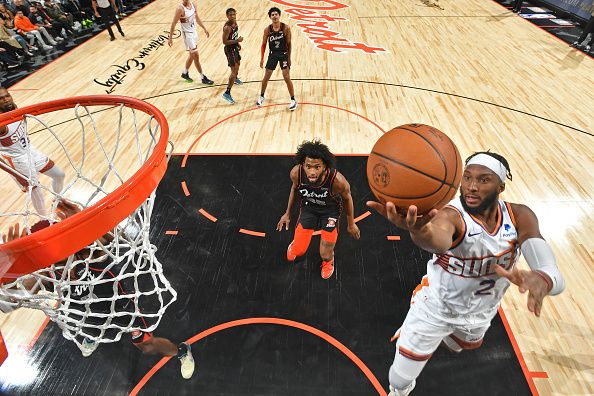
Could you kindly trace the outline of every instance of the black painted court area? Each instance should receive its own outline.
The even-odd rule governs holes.
[[[180,167],[182,157],[174,156],[159,188],[152,220],[152,239],[159,248],[157,255],[166,268],[166,274],[178,292],[178,301],[169,309],[156,333],[176,341],[187,339],[204,330],[228,321],[253,317],[274,317],[288,319],[315,327],[338,339],[360,358],[387,389],[387,372],[393,358],[394,346],[387,341],[406,316],[411,292],[425,272],[428,254],[415,247],[407,236],[375,213],[360,221],[361,241],[355,241],[347,234],[344,220],[336,251],[336,272],[330,280],[320,278],[319,237],[314,237],[306,258],[294,264],[286,262],[285,253],[293,231],[278,233],[275,227],[286,206],[290,186],[289,173],[293,160],[287,156],[190,156],[185,169]],[[186,381],[180,377],[178,360],[172,359],[148,381],[139,395],[377,395],[368,378],[348,358],[321,338],[297,329],[275,325],[249,325],[226,330],[211,335],[193,345],[197,367],[193,379]],[[35,383],[1,390],[6,394],[55,395],[126,395],[160,358],[144,355],[134,348],[127,337],[116,344],[103,345],[89,358],[83,358],[74,344],[63,339],[57,327],[50,323],[31,352],[31,363],[38,366],[39,374]],[[497,316],[481,349],[456,355],[439,348],[420,376],[414,395],[529,395],[530,391],[501,320]],[[371,198],[365,175],[366,157],[339,157],[338,167],[351,184],[357,216],[366,212],[365,201]],[[240,228],[266,233],[265,238],[238,233]],[[201,207],[217,218],[218,222],[212,222],[197,212]],[[401,235],[401,241],[387,241],[386,235]],[[190,195],[185,197],[180,182],[186,181]],[[166,230],[177,230],[179,235],[165,235]]]

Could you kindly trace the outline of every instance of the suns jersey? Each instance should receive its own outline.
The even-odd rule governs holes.
[[[196,33],[195,26],[196,19],[195,16],[196,12],[193,1],[190,4],[190,8],[185,7],[182,3],[183,14],[180,16],[187,22],[180,22],[181,27],[181,31],[185,33]]]
[[[428,290],[446,313],[461,315],[491,311],[497,308],[510,282],[495,273],[495,266],[499,265],[508,270],[514,267],[519,258],[520,254],[514,217],[509,204],[502,200],[497,201],[497,225],[491,234],[483,227],[482,223],[464,210],[458,197],[449,203],[448,207],[454,208],[460,216],[464,225],[464,234],[460,234],[448,251],[442,254],[434,254],[432,259],[428,262],[427,269]]]
[[[6,133],[0,132],[0,154],[9,157],[17,157],[27,155],[30,142],[27,133],[27,127],[26,120],[24,119],[7,125]]]

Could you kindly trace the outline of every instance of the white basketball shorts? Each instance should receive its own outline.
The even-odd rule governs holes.
[[[4,170],[11,174],[15,180],[24,191],[29,184],[37,184],[39,172],[43,172],[49,169],[53,166],[53,163],[47,156],[31,147],[31,155],[23,155],[16,157],[3,156],[1,159],[4,164],[18,172],[18,173],[9,172],[11,171],[3,166]]]
[[[186,50],[191,51],[195,51],[197,48],[197,33],[195,32],[183,32],[182,30],[182,35],[186,49]]]
[[[449,336],[464,349],[474,349],[480,346],[494,316],[497,312],[497,308],[487,312],[483,312],[471,315],[465,315],[445,314],[441,312],[439,302],[433,300],[427,285],[418,290],[411,300],[411,306],[403,324],[396,334],[398,338],[397,348],[400,354],[413,360],[421,361],[428,360],[444,338]]]

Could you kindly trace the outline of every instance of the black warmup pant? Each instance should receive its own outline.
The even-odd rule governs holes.
[[[584,29],[581,36],[578,38],[578,42],[581,43],[584,41],[589,33],[593,33],[592,34],[588,43],[585,43],[585,45],[588,45],[594,42],[594,16],[592,16],[589,20]]]
[[[106,8],[97,7],[99,13],[101,17],[102,22],[106,27],[111,38],[115,37],[110,25],[110,21],[114,23],[121,34],[124,35],[118,20],[115,15],[114,9],[110,6]]]

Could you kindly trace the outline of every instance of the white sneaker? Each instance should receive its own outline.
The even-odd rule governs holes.
[[[298,105],[296,100],[291,100],[289,106],[288,105],[289,110],[293,111],[297,108],[297,104]]]
[[[59,36],[55,38],[54,41],[56,42],[60,42],[64,41],[64,38],[63,38]]]
[[[195,364],[191,350],[191,345],[184,343],[180,344],[186,347],[186,351],[183,355],[178,357],[180,361],[181,366],[180,368],[182,377],[185,379],[190,379],[194,372],[195,368]]]
[[[257,100],[256,104],[258,107],[262,106],[265,100],[265,97],[263,96],[259,96],[258,100]]]
[[[447,336],[443,338],[442,342],[446,348],[452,352],[457,353],[461,353],[463,349],[451,336]]]
[[[89,357],[97,348],[99,344],[99,343],[91,339],[87,338],[85,338],[82,343],[80,347],[81,351],[83,357]]]
[[[53,48],[52,46],[48,45],[43,45],[43,49],[47,51],[50,50],[54,49]]]
[[[403,390],[393,388],[391,385],[389,386],[390,390],[388,396],[408,396],[416,386],[416,380],[412,380],[414,381],[408,386],[404,389],[401,389]]]

